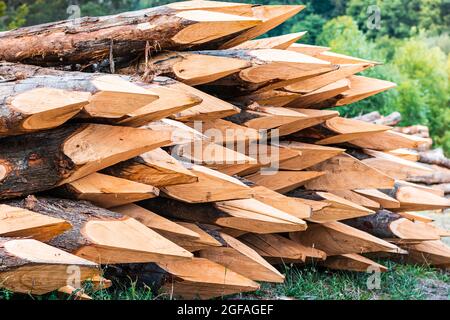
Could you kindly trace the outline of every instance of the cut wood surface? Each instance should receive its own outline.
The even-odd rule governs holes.
[[[303,37],[307,32],[299,32],[273,37],[271,37],[247,41],[233,48],[234,49],[242,49],[246,50],[259,49],[280,49],[285,50],[289,48],[293,44]]]
[[[369,259],[361,255],[357,254],[344,254],[330,257],[320,264],[328,268],[336,270],[352,271],[359,272],[368,272],[368,270],[374,270],[380,272],[387,272],[388,268]]]
[[[32,64],[51,65],[92,64],[109,58],[111,53],[115,59],[131,59],[145,52],[147,42],[153,46],[157,42],[158,49],[165,50],[182,49],[223,42],[226,37],[244,31],[261,23],[257,18],[233,15],[217,12],[204,11],[202,2],[198,1],[191,8],[179,10],[164,6],[116,15],[93,18],[89,17],[81,18],[76,21],[69,20],[23,28],[2,33],[0,39],[0,47],[2,52],[0,59],[13,62],[23,62]]]
[[[328,47],[319,46],[306,44],[302,43],[293,43],[288,49],[288,50],[297,52],[313,56],[315,56],[322,52],[324,52],[330,50],[330,48]]]
[[[9,205],[30,210],[56,218],[63,219],[71,223],[72,229],[51,240],[48,244],[87,259],[103,264],[118,263],[131,263],[163,261],[173,259],[177,260],[193,258],[191,254],[158,234],[132,218],[128,218],[118,213],[96,207],[87,202],[53,198],[31,197],[25,199],[8,201]]]
[[[27,210],[2,204],[0,207],[0,237],[26,238],[30,238],[44,242],[48,241],[71,228],[71,224],[63,219],[51,217]]]
[[[414,263],[419,263],[427,265],[432,265],[437,267],[446,268],[450,267],[450,247],[439,240],[433,241],[426,241],[416,244],[405,245],[404,247],[409,253],[408,258]]]
[[[355,192],[361,195],[379,203],[382,207],[388,209],[398,208],[401,206],[400,205],[399,201],[395,199],[376,189],[356,189]]]
[[[172,185],[193,183],[199,181],[196,175],[186,168],[179,162],[165,151],[159,148],[154,150],[144,153],[139,156],[126,161],[121,162],[104,170],[105,173],[121,178],[156,187],[163,187]]]
[[[157,264],[163,269],[173,275],[174,279],[166,284],[163,289],[172,295],[186,299],[208,299],[244,292],[257,290],[260,286],[255,282],[221,265],[207,259],[199,258],[195,258],[185,263],[174,263],[168,262]]]
[[[275,28],[304,9],[306,7],[302,5],[270,5],[266,6],[253,6],[251,15],[255,18],[260,19],[262,23],[244,32],[236,37],[221,45],[221,48],[226,49],[234,47],[246,42],[247,41],[255,38]]]
[[[215,247],[220,247],[224,244],[220,241],[214,236],[209,233],[207,228],[203,224],[177,221],[177,225],[178,224],[191,231],[196,233],[199,237],[196,239],[187,239],[184,237],[168,234],[164,235],[169,239],[178,245],[182,247],[191,252],[196,252],[206,248]]]
[[[359,253],[376,252],[380,251],[385,252],[401,252],[402,250],[396,246],[388,242],[373,236],[365,232],[339,222],[328,222],[330,223],[310,225],[308,229],[304,232],[290,233],[290,238],[306,246],[313,247],[326,252],[327,256],[331,256],[352,253]]]
[[[36,240],[30,239],[0,238],[0,256],[2,263],[0,267],[0,287],[9,290],[26,294],[35,294],[40,295],[54,291],[68,283],[73,273],[68,272],[71,267],[77,269],[81,281],[88,279],[99,273],[97,264],[45,244]]]
[[[279,171],[272,174],[258,173],[244,177],[258,185],[263,186],[274,191],[281,193],[286,193],[297,188],[306,184],[311,180],[314,180],[324,175],[324,172],[308,171]]]
[[[338,196],[354,203],[372,210],[381,208],[380,207],[380,203],[377,202],[367,197],[361,195],[353,191],[349,190],[334,190],[329,192]]]
[[[353,157],[347,154],[341,154],[307,169],[310,170],[325,172],[324,175],[306,183],[305,188],[311,190],[350,190],[364,188],[390,188],[394,186],[395,180],[389,177],[383,173],[365,164]]]
[[[198,177],[198,181],[193,183],[168,186],[161,188],[164,194],[172,198],[189,203],[201,203],[241,199],[253,198],[253,191],[239,180],[214,170],[198,165],[193,165],[183,162],[181,163],[193,174]]]
[[[432,227],[425,224],[417,224],[405,218],[403,218],[399,215],[386,210],[379,210],[376,214],[357,218],[345,221],[345,223],[360,230],[365,231],[375,236],[386,239],[398,238],[403,240],[414,241],[440,240],[440,236]]]
[[[257,233],[266,233],[289,232],[288,230],[305,230],[306,226],[305,222],[269,206],[265,206],[261,203],[253,204],[250,207],[248,201],[243,204],[238,201],[228,201],[212,203],[196,204],[183,203],[175,200],[156,198],[141,203],[141,205],[161,215],[172,218],[192,222],[197,222],[205,224],[214,224],[222,227]],[[289,217],[292,221],[285,221]],[[279,214],[283,218],[277,218]]]
[[[323,59],[332,63],[339,64],[359,64],[363,63],[366,64],[375,65],[380,64],[380,62],[372,61],[359,58],[341,54],[326,50],[314,56],[320,57]]]
[[[111,207],[111,211],[116,212],[135,219],[146,226],[156,231],[166,237],[174,236],[180,238],[191,240],[196,240],[200,238],[199,234],[181,225],[163,217],[153,212],[135,204],[129,204],[121,206],[112,208]]]
[[[368,149],[383,151],[390,150],[394,150],[400,148],[416,149],[423,145],[428,143],[427,139],[404,134],[396,132],[392,130],[387,131],[378,133],[374,133],[373,135],[353,140],[350,142],[351,144],[361,148]]]
[[[146,199],[153,198],[159,195],[159,190],[152,186],[120,178],[98,173],[93,173],[81,179],[71,182],[60,187],[54,191],[57,194],[69,198],[89,201],[101,207],[108,208],[127,204]]]
[[[299,98],[301,95],[297,93],[289,92],[278,90],[269,90],[264,92],[256,93],[251,93],[251,94],[233,98],[230,98],[232,103],[239,105],[250,105],[254,103],[257,103],[262,106],[283,107],[287,105],[291,102]]]
[[[25,136],[18,140],[13,137],[3,138],[0,150],[2,157],[0,168],[1,175],[0,198],[8,198],[31,194],[37,192],[48,190],[57,186],[77,180],[97,171],[166,144],[170,141],[167,135],[163,133],[131,128],[89,124],[79,125],[72,124],[48,131]],[[47,141],[43,145],[42,141]]]
[[[260,281],[280,283],[284,282],[284,276],[276,269],[259,255],[258,252],[240,241],[224,233],[219,232],[215,237],[219,237],[224,244],[222,247],[213,247],[202,249],[199,253],[199,257],[215,262],[248,278],[255,281]]]

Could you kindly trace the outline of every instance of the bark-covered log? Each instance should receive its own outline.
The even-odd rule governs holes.
[[[398,112],[394,112],[386,116],[382,116],[378,111],[375,111],[370,113],[356,117],[354,119],[381,125],[394,126],[401,122],[402,118],[400,113]]]
[[[433,164],[445,167],[450,169],[450,159],[446,158],[444,154],[442,149],[438,148],[430,151],[422,152],[419,153],[420,158],[419,161],[424,163]]]
[[[113,60],[130,60],[139,55],[143,54],[147,49],[156,50],[182,50],[197,46],[214,44],[218,46],[228,39],[230,35],[237,36],[242,32],[262,22],[252,17],[239,16],[199,10],[179,10],[169,5],[102,17],[87,17],[79,19],[49,23],[0,33],[0,60],[50,66],[55,65],[65,65],[102,63],[105,59],[109,64]],[[198,1],[198,5],[188,9],[202,9],[202,2]]]
[[[17,199],[6,202],[8,205],[26,209],[53,217],[69,221],[72,225],[72,229],[51,240],[49,244],[76,255],[102,264],[117,263],[139,263],[161,261],[168,259],[178,259],[191,258],[192,256],[189,252],[171,242],[132,218],[126,217],[121,214],[97,207],[88,202],[54,198],[30,196],[24,199]]]
[[[168,135],[160,132],[155,132],[148,130],[103,125],[85,124],[81,125],[71,124],[51,130],[24,136],[20,138],[12,137],[3,138],[0,143],[0,199],[18,197],[51,189],[59,185],[76,180],[116,163],[132,158],[138,155],[166,144],[170,141]]]

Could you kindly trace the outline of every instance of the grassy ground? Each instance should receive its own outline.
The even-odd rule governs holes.
[[[258,292],[227,297],[227,299],[291,299],[314,300],[365,300],[369,299],[406,300],[422,300],[427,299],[438,300],[450,300],[450,272],[443,271],[427,267],[397,264],[389,261],[379,261],[389,267],[390,271],[381,274],[379,290],[368,290],[366,281],[371,274],[351,272],[341,272],[318,269],[312,266],[308,267],[286,267],[286,280],[284,284],[275,285],[269,284],[263,284]],[[115,289],[105,290],[93,293],[86,287],[86,293],[90,294],[95,300],[136,300],[171,299],[164,295],[155,296],[149,287],[139,287],[133,282],[121,285],[116,285]],[[62,299],[54,293],[39,297],[13,294],[6,291],[0,291],[0,299],[25,299],[48,300]]]

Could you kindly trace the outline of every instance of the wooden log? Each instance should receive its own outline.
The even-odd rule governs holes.
[[[267,205],[265,207],[262,203],[251,201],[226,201],[213,203],[195,204],[184,203],[174,200],[168,199],[156,198],[141,203],[142,206],[159,214],[168,217],[193,222],[216,225],[227,228],[231,228],[248,232],[261,233],[269,233],[286,232],[291,229],[302,230],[306,229],[306,223],[300,219],[296,218]]]
[[[398,214],[403,217],[408,219],[414,222],[418,222],[417,221],[426,223],[431,225],[432,222],[434,222],[434,220],[419,213],[409,212],[395,212]]]
[[[327,50],[320,53],[316,55],[315,56],[323,58],[323,59],[332,63],[339,64],[359,64],[363,63],[366,64],[377,65],[381,64],[380,62],[372,61],[350,56],[337,53],[330,51]]]
[[[270,206],[287,213],[291,215],[300,219],[305,219],[310,217],[312,209],[311,207],[298,200],[294,198],[285,196],[280,193],[276,192],[265,187],[255,185],[251,187],[253,188],[255,195],[255,199]]]
[[[384,193],[376,189],[356,189],[355,192],[368,198],[379,203],[383,208],[389,209],[398,208],[400,207],[400,203],[394,198],[390,197]]]
[[[56,195],[73,199],[90,201],[94,204],[104,208],[109,208],[127,204],[159,196],[159,190],[152,186],[120,178],[98,173],[94,173],[85,177],[66,184],[52,191]]]
[[[241,60],[250,63],[250,67],[244,69],[231,75],[210,83],[203,86],[207,91],[215,92],[222,97],[227,98],[242,95],[247,95],[253,92],[259,93],[284,87],[303,79],[308,78],[329,72],[334,70],[338,67],[331,64],[309,56],[289,51],[273,49],[245,50],[235,50],[234,49],[221,51],[205,51],[204,54],[222,56]]]
[[[380,203],[374,201],[367,197],[365,197],[353,191],[349,190],[332,190],[334,191],[330,191],[330,193],[359,205],[367,208],[372,210],[376,210],[380,208],[381,207]]]
[[[292,109],[273,107],[264,107],[254,104],[243,109],[240,113],[227,118],[229,120],[235,123],[249,127],[258,130],[271,130],[270,134],[273,136],[286,136],[309,127],[314,126],[339,115],[339,113],[335,111],[310,111],[306,109]]]
[[[199,258],[195,258],[185,263],[174,263],[168,262],[157,264],[172,275],[172,279],[166,282],[168,283],[162,287],[163,291],[170,293],[171,296],[180,297],[186,299],[209,299],[217,297],[221,297],[242,292],[254,291],[259,289],[259,285],[255,282],[221,265],[207,259]]]
[[[425,167],[432,171],[427,173],[423,172],[422,174],[419,173],[416,175],[405,178],[408,182],[419,183],[428,185],[437,184],[441,184],[450,183],[450,169],[436,165],[430,165],[422,163],[417,163],[423,167]]]
[[[293,108],[318,108],[322,102],[327,101],[332,98],[337,96],[350,89],[350,81],[347,79],[341,79],[314,91],[302,95],[289,103],[286,107]]]
[[[414,126],[404,127],[395,127],[393,130],[397,132],[403,133],[408,135],[412,135],[424,138],[430,138],[430,134],[429,129],[427,126],[419,125],[412,125]]]
[[[288,196],[297,198],[310,199],[310,200],[324,202],[330,205],[319,210],[313,211],[311,217],[306,220],[318,223],[323,223],[343,220],[375,214],[375,212],[331,193],[323,192],[313,192],[300,189],[297,189],[288,193]]]
[[[232,48],[246,42],[247,41],[258,37],[275,28],[304,9],[306,6],[298,5],[269,5],[265,6],[253,6],[251,15],[256,18],[262,20],[262,23],[244,32],[236,37],[221,45],[222,50]]]
[[[287,193],[304,185],[308,183],[309,181],[314,180],[324,175],[324,172],[308,171],[278,171],[272,174],[261,173],[257,173],[244,177],[258,185],[263,186],[271,190],[276,191],[280,193]]]
[[[175,89],[181,90],[187,93],[193,94],[202,99],[201,103],[193,107],[176,113],[171,116],[172,119],[182,121],[198,121],[218,119],[233,115],[239,113],[239,108],[223,100],[217,98],[202,91],[187,85],[180,82],[177,82],[171,87]]]
[[[31,238],[40,241],[46,242],[68,230],[71,229],[71,224],[65,220],[51,217],[27,210],[2,204],[0,207],[0,237],[25,238]]]
[[[234,47],[233,49],[245,50],[264,49],[278,49],[285,50],[289,48],[293,44],[302,38],[307,32],[299,32],[295,33],[292,33],[274,37],[271,37],[247,41],[239,45]]]
[[[362,148],[382,151],[389,150],[394,150],[399,148],[416,149],[424,145],[428,144],[428,140],[418,137],[408,135],[400,133],[390,130],[387,131],[373,134],[373,135],[350,141],[352,145]]]
[[[394,198],[400,202],[400,207],[391,210],[398,211],[417,211],[436,210],[445,209],[450,207],[450,201],[441,195],[438,195],[432,192],[434,190],[428,190],[417,187],[410,184],[406,184],[403,182],[396,182],[394,188],[381,190],[389,196]]]
[[[285,140],[280,142],[280,146],[286,147],[292,150],[295,150],[301,152],[301,155],[292,159],[289,159],[284,161],[280,161],[280,168],[284,170],[301,170],[305,169],[341,154],[346,150],[344,149],[336,148],[324,146],[319,146],[314,144],[310,144],[294,141]]]
[[[394,239],[396,238],[409,241],[417,241],[440,240],[440,235],[432,228],[425,224],[417,224],[409,220],[387,210],[379,210],[376,214],[368,216],[355,218],[355,219],[346,220],[345,223],[360,230],[367,232],[375,236],[385,239]]]
[[[119,163],[113,166],[107,168],[103,171],[110,175],[124,179],[160,188],[161,187],[180,184],[187,184],[197,182],[198,180],[197,176],[162,149],[159,148],[154,150],[144,153],[134,158]]]
[[[293,51],[304,54],[315,56],[323,52],[330,50],[332,48],[312,45],[300,43],[293,43],[287,50]]]
[[[338,69],[316,77],[312,77],[308,79],[300,80],[290,85],[283,88],[288,91],[303,94],[310,94],[317,93],[317,91],[344,79],[355,74],[364,71],[372,65],[366,64],[357,64],[355,65],[339,65]],[[295,108],[295,107],[306,108],[302,104],[302,102],[307,102],[301,99],[297,103],[297,101],[294,102],[289,106]],[[351,84],[346,83],[346,86],[349,86],[351,89]],[[339,92],[334,96],[338,95],[343,92]]]
[[[437,240],[433,241],[427,241],[421,242],[417,244],[408,244],[403,246],[409,253],[406,259],[414,263],[418,263],[426,265],[430,265],[441,268],[447,269],[450,265],[450,248],[445,244],[442,241]]]
[[[307,169],[310,170],[326,172],[326,174],[306,183],[305,188],[309,190],[321,190],[325,191],[330,190],[350,190],[364,188],[386,188],[390,188],[394,185],[395,180],[363,163],[355,158],[347,154],[341,154]]]
[[[382,116],[378,111],[375,111],[370,113],[356,117],[353,119],[369,122],[376,124],[384,125],[389,126],[394,126],[401,122],[402,118],[400,113],[398,112],[394,112],[386,116]]]
[[[185,227],[178,223],[173,222],[153,212],[135,204],[129,204],[112,208],[111,207],[111,211],[116,212],[121,214],[135,219],[149,228],[156,231],[162,235],[170,240],[170,239],[174,237],[187,240],[196,240],[200,239],[200,235],[190,229]]]
[[[181,144],[184,144],[200,140],[209,140],[207,136],[204,135],[200,132],[190,127],[184,123],[176,120],[168,119],[161,119],[161,120],[149,123],[141,127],[143,129],[150,129],[150,130],[166,132],[171,138],[171,143],[166,146],[173,146]]]
[[[150,122],[162,119],[196,106],[203,102],[202,98],[190,92],[177,88],[179,85],[175,80],[164,77],[155,77],[150,84],[143,86],[148,90],[149,90],[154,94],[158,95],[159,99],[141,108],[129,113],[119,121],[114,122],[121,125],[136,127],[144,126]]]
[[[51,292],[67,284],[73,276],[72,269],[77,271],[81,281],[88,279],[99,273],[97,264],[79,257],[73,255],[33,239],[0,238],[0,258],[2,262],[0,269],[0,287],[15,292],[30,294],[40,295]]]
[[[0,198],[4,199],[26,195],[51,189],[57,186],[77,180],[97,171],[161,146],[170,141],[167,134],[131,128],[88,124],[80,125],[72,124],[48,131],[40,132],[33,135],[27,135],[19,139],[8,137],[3,139],[0,149],[2,156],[0,168]],[[42,141],[47,141],[43,145]]]
[[[424,152],[420,152],[419,155],[419,161],[423,163],[433,164],[436,165],[448,168],[450,169],[450,159],[446,158],[443,153],[442,149],[438,148],[430,151]]]
[[[89,65],[110,60],[114,61],[129,60],[146,52],[146,45],[151,51],[162,50],[181,50],[198,46],[213,45],[217,46],[223,43],[230,35],[235,36],[244,31],[261,23],[261,20],[252,17],[238,16],[216,12],[203,11],[203,4],[198,1],[188,9],[184,8],[180,10],[169,6],[163,6],[115,15],[100,17],[86,17],[75,21],[69,20],[23,28],[2,33],[0,39],[1,54],[0,59],[13,62],[20,62],[39,65],[72,65],[76,64]]]
[[[248,95],[228,99],[233,103],[239,105],[250,105],[256,103],[262,106],[283,107],[302,96],[300,94],[278,90],[270,90],[265,92],[257,93],[252,93]]]
[[[64,199],[36,197],[31,196],[25,199],[7,201],[9,205],[30,210],[56,218],[67,220],[71,223],[72,229],[51,240],[48,244],[87,259],[103,264],[126,263],[139,263],[169,260],[175,260],[180,261],[192,258],[192,254],[171,242],[132,218],[126,217],[118,213],[96,207],[86,201],[77,201]]]
[[[255,281],[259,281],[281,283],[284,281],[284,276],[258,254],[255,250],[238,240],[224,233],[216,232],[215,235],[224,245],[220,247],[211,247],[203,249],[198,253],[199,257],[215,262],[248,278]]]
[[[268,234],[264,235],[250,234],[246,234],[238,238],[253,249],[263,257],[272,263],[304,263],[307,257],[310,253],[305,248],[305,247],[296,242],[277,234]],[[325,253],[323,253],[323,257],[325,257]]]
[[[177,235],[167,234],[165,236],[172,241],[178,245],[193,253],[205,249],[213,247],[220,247],[224,245],[215,235],[208,231],[209,229],[203,224],[178,221],[176,223],[181,226],[196,233],[199,237],[196,239],[188,239],[185,237],[181,237]]]
[[[357,254],[344,254],[331,257],[320,263],[324,267],[335,270],[351,271],[360,272],[368,272],[368,270],[376,270],[380,272],[387,272],[388,268],[369,259],[361,255]]]
[[[373,236],[365,232],[346,225],[339,222],[328,222],[330,223],[310,225],[308,229],[304,232],[290,233],[291,240],[297,241],[306,246],[313,247],[326,252],[327,256],[332,256],[353,253],[357,253],[376,252],[380,251],[385,252],[403,252],[400,248],[395,245]]]
[[[385,152],[387,153],[403,159],[415,162],[418,162],[420,157],[417,151],[408,149],[401,148]]]
[[[235,73],[237,73],[244,69],[251,67],[251,63],[243,59],[233,58],[218,54],[208,54],[208,51],[194,51],[190,52],[166,52],[149,59],[148,58],[140,60],[134,65],[128,66],[117,72],[124,74],[136,74],[144,75],[150,69],[153,75],[169,77],[182,82],[188,85],[195,86],[210,83]]]
[[[378,170],[395,179],[404,180],[414,180],[415,177],[419,177],[428,175],[434,172],[433,170],[423,165],[391,155],[390,154],[378,151],[365,149],[364,153],[372,157],[362,160],[362,162]]]
[[[442,191],[445,195],[450,194],[450,183],[444,183],[442,184],[433,185],[431,186],[434,190],[435,189]]]
[[[188,184],[166,186],[161,188],[161,191],[167,196],[184,202],[193,203],[202,203],[241,199],[248,199],[253,197],[253,191],[239,180],[211,169],[197,165],[192,165],[185,162],[180,162],[197,177],[199,181]]]

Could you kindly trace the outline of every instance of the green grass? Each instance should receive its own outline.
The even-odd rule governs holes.
[[[252,293],[236,295],[228,298],[235,299],[276,299],[285,298],[307,300],[372,300],[376,299],[395,300],[450,299],[450,273],[424,266],[405,265],[387,261],[379,262],[388,267],[389,271],[381,274],[380,289],[368,290],[367,285],[367,280],[370,274],[364,273],[337,271],[332,271],[312,266],[303,267],[283,266],[286,277],[286,282],[277,285],[264,283],[258,291]],[[93,292],[88,283],[84,291],[96,300],[139,300],[170,299],[167,295],[154,295],[149,287],[138,286],[135,282],[130,282],[118,284],[107,290]],[[14,294],[4,290],[0,290],[0,299],[24,299],[47,300],[68,299],[62,298],[55,293],[48,294],[40,297],[35,296]]]

